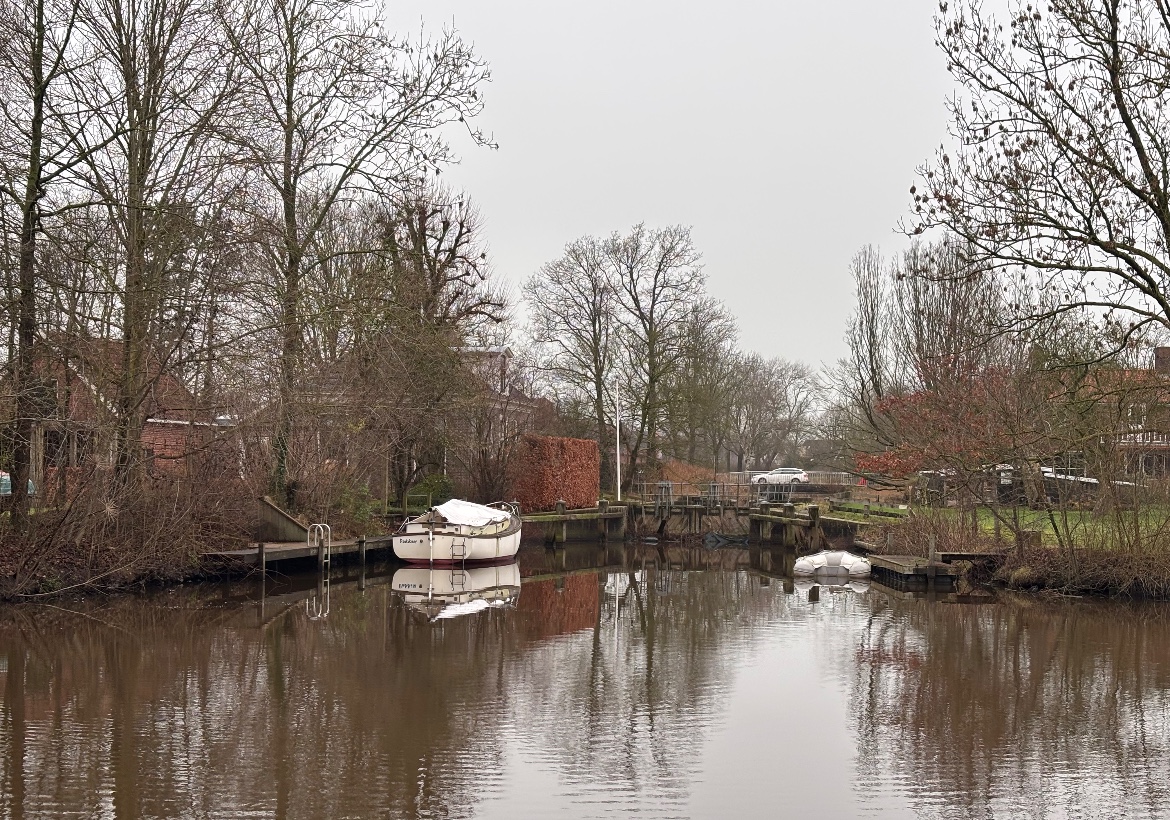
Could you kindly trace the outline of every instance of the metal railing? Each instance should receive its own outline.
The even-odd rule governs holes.
[[[330,609],[330,587],[332,539],[330,526],[326,524],[312,524],[307,533],[307,546],[311,548],[315,547],[317,552],[319,571],[318,587],[316,593],[306,600],[306,609],[310,620],[321,620],[328,616]]]
[[[852,473],[841,471],[830,471],[806,470],[810,484],[822,486],[852,486],[858,484],[858,477]],[[717,478],[722,481],[727,481],[733,483],[751,483],[754,478],[766,474],[769,470],[753,470],[718,474]]]
[[[309,528],[307,536],[307,546],[311,549],[316,548],[320,566],[327,567],[331,564],[331,527],[326,524],[313,524]]]

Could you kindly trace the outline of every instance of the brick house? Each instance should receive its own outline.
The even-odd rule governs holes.
[[[122,358],[122,343],[115,340],[87,340],[68,349],[47,343],[40,346],[33,359],[38,381],[31,387],[37,394],[30,477],[36,487],[55,485],[57,479],[86,468],[102,471],[112,469],[116,456],[116,405]],[[210,408],[202,407],[190,390],[157,359],[151,360],[149,390],[143,406],[145,418],[141,434],[142,455],[150,475],[185,474],[225,429]],[[8,381],[2,389],[8,427],[13,423],[15,399]]]

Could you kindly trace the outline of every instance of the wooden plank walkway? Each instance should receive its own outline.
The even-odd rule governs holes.
[[[902,576],[929,576],[942,577],[947,576],[952,577],[960,575],[960,570],[952,565],[939,562],[932,562],[927,558],[919,556],[901,555],[877,555],[871,554],[867,557],[872,567]]]
[[[938,561],[947,564],[959,562],[982,563],[980,562],[1001,563],[1007,558],[1007,551],[937,551],[936,556]]]
[[[319,549],[315,546],[310,547],[303,541],[296,542],[277,542],[264,544],[265,561],[270,562],[297,558],[316,557]],[[206,552],[201,555],[205,560],[218,560],[241,563],[247,565],[258,565],[260,560],[260,552],[259,543],[244,549]],[[353,554],[359,552],[359,540],[350,538],[332,541],[331,555]],[[392,535],[386,534],[366,537],[365,541],[367,552],[377,550],[392,548]]]

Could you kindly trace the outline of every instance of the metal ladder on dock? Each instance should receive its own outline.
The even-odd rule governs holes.
[[[331,563],[331,527],[326,524],[314,524],[309,527],[307,538],[307,548],[316,548],[320,566],[329,567]]]
[[[317,592],[306,601],[306,607],[310,620],[321,620],[328,616],[330,608],[331,532],[331,527],[326,524],[312,524],[309,529],[307,537],[307,546],[311,548],[316,547],[320,572]]]

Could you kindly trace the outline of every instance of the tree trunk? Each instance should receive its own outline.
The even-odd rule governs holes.
[[[606,422],[603,386],[602,381],[599,377],[595,379],[594,412],[597,425],[600,456],[599,471],[600,469],[599,485],[602,489],[613,488],[615,480],[613,469],[613,462],[610,456],[610,439]],[[620,419],[616,419],[616,423],[620,423]]]
[[[36,398],[34,391],[34,350],[37,328],[36,303],[36,242],[39,229],[39,205],[42,194],[42,149],[45,103],[47,92],[43,66],[45,35],[44,2],[39,0],[36,5],[31,57],[30,61],[32,94],[29,129],[28,167],[23,200],[18,269],[18,288],[16,332],[16,423],[11,474],[12,508],[11,521],[14,532],[21,536],[28,532],[30,504],[28,486],[32,465],[32,441],[35,430]]]
[[[123,67],[127,92],[127,150],[126,253],[126,275],[123,299],[123,338],[117,409],[117,420],[115,478],[121,487],[134,485],[143,466],[139,451],[141,424],[139,419],[144,378],[144,367],[149,318],[146,308],[147,291],[145,217],[146,206],[145,179],[149,162],[149,140],[144,132],[150,125],[140,120],[141,102],[133,64],[128,62]]]
[[[283,498],[290,509],[293,502],[289,492],[288,463],[290,440],[292,435],[295,394],[295,382],[301,366],[303,339],[300,323],[300,301],[302,249],[300,241],[297,207],[297,181],[293,173],[295,125],[294,105],[295,79],[293,63],[290,59],[285,88],[285,109],[283,151],[283,170],[281,190],[283,213],[284,251],[283,292],[281,302],[282,349],[280,362],[279,417],[274,445],[275,459],[273,478],[273,492],[279,498]]]

